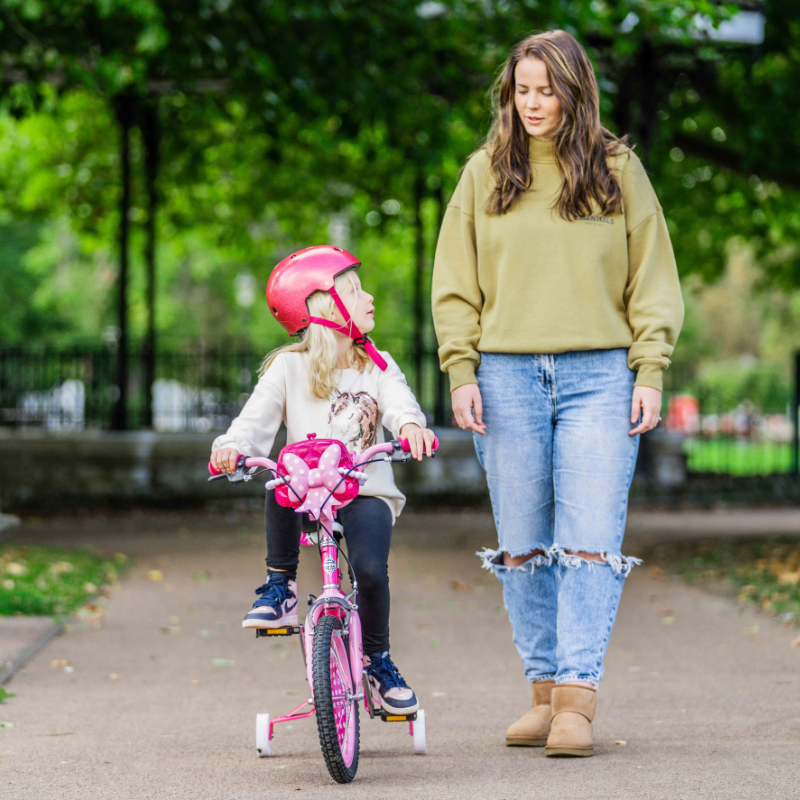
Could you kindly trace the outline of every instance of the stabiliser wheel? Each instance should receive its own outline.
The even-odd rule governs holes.
[[[342,631],[342,620],[331,615],[325,615],[320,618],[314,630],[312,661],[312,669],[315,711],[322,753],[331,776],[339,783],[350,783],[354,778],[358,767],[359,749],[359,724],[357,690],[353,688],[346,641]]]

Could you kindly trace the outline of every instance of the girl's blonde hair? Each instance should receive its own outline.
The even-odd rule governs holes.
[[[266,355],[258,372],[259,378],[268,370],[279,354],[291,352],[309,352],[309,388],[313,396],[320,399],[327,399],[336,386],[335,375],[336,365],[338,360],[336,336],[334,330],[322,325],[312,323],[302,332],[300,341],[281,346]],[[307,305],[310,315],[334,320],[336,306],[330,293],[326,291],[316,291],[307,300]],[[372,361],[362,346],[354,342],[346,353],[347,367],[354,368],[361,372],[372,367]],[[357,288],[353,275],[354,269],[349,269],[335,277],[334,285],[340,297],[347,281],[351,285],[357,297]],[[353,309],[347,309],[352,314]]]

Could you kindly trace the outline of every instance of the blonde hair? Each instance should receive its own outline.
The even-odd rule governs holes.
[[[268,353],[264,359],[258,372],[259,378],[265,373],[280,354],[292,352],[309,354],[309,388],[312,395],[320,399],[327,399],[336,386],[335,374],[338,359],[336,334],[334,330],[319,324],[311,323],[302,331],[300,341],[284,345]],[[315,291],[307,300],[307,305],[310,315],[333,320],[335,315],[336,306],[330,293],[326,291]],[[347,367],[356,369],[361,372],[372,367],[372,361],[362,346],[353,342],[346,352]],[[335,277],[334,285],[340,297],[347,281],[357,294],[357,288],[353,276],[354,269],[349,269]]]

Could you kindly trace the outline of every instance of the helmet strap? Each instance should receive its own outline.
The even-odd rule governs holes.
[[[344,318],[346,325],[340,325],[332,320],[311,316],[308,321],[328,327],[353,339],[354,343],[363,346],[368,355],[381,371],[385,371],[388,365],[384,358],[380,355],[367,335],[361,333],[353,321],[346,307],[335,288],[331,287],[329,291],[337,307]]]

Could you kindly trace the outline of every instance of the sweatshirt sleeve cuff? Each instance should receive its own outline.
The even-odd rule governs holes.
[[[663,369],[660,365],[653,363],[643,363],[638,369],[634,386],[644,386],[656,389],[663,392]]]
[[[470,384],[477,384],[475,372],[475,364],[469,360],[463,360],[455,362],[447,369],[450,380],[450,386],[451,392],[463,385]]]

